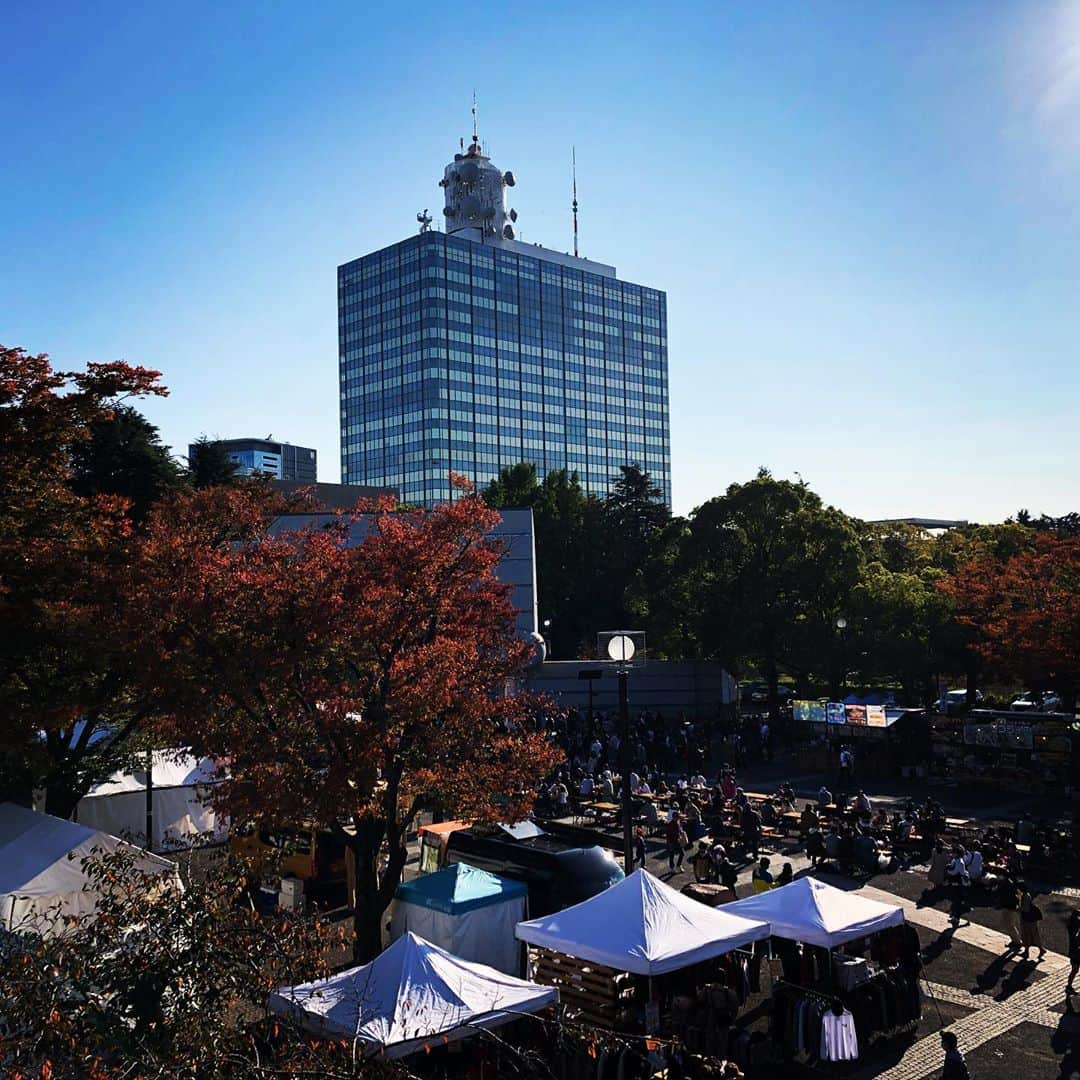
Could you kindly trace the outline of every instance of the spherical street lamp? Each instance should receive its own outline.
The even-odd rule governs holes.
[[[633,639],[626,635],[614,635],[608,640],[607,647],[608,656],[611,660],[622,663],[627,663],[633,659],[636,649]]]

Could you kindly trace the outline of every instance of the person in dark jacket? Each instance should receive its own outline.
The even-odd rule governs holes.
[[[1074,984],[1080,965],[1080,909],[1074,908],[1071,912],[1066,924],[1068,939],[1067,951],[1070,962],[1070,974],[1067,982],[1066,993],[1067,999],[1074,991]]]
[[[970,1074],[963,1056],[958,1047],[958,1040],[956,1034],[948,1030],[941,1032],[941,1040],[945,1053],[944,1065],[940,1080],[970,1080]]]

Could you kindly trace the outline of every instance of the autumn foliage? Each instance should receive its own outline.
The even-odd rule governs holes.
[[[185,495],[153,514],[136,560],[126,611],[132,652],[157,713],[158,741],[227,760],[229,778],[220,791],[238,821],[314,822],[338,828],[357,859],[357,957],[367,958],[378,951],[379,919],[401,877],[406,831],[425,805],[473,819],[515,819],[528,814],[535,785],[560,756],[541,736],[522,725],[530,702],[509,691],[528,660],[529,646],[517,636],[507,588],[494,577],[502,546],[489,535],[499,516],[472,496],[423,512],[395,512],[387,505],[362,506],[363,515],[286,515],[271,496],[258,490],[221,488]],[[379,849],[384,851],[385,873],[378,873]]]
[[[959,620],[975,630],[977,651],[998,671],[1017,676],[1037,687],[1052,687],[1060,691],[1067,706],[1075,704],[1080,675],[1080,537],[1062,537],[1046,533],[1036,535],[1029,547],[1004,557],[987,552],[961,564],[942,586],[955,605]]]
[[[68,814],[78,793],[80,756],[95,725],[128,719],[124,662],[112,652],[105,630],[116,620],[117,583],[128,556],[131,537],[124,499],[82,496],[69,485],[74,452],[87,438],[91,424],[108,418],[118,403],[129,397],[165,393],[157,372],[119,362],[90,364],[85,372],[54,371],[48,357],[0,345],[0,710],[6,725],[0,763],[0,788],[19,797],[36,785],[48,788],[51,807]],[[72,728],[77,717],[85,719],[83,745],[76,746]]]

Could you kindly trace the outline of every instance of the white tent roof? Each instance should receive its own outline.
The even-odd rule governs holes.
[[[681,894],[641,868],[616,885],[575,906],[546,917],[519,923],[516,932],[520,940],[620,970],[647,975],[658,975],[694,964],[769,936],[769,927],[765,922],[729,913],[729,909],[714,909]]]
[[[465,962],[408,931],[370,963],[312,983],[280,988],[267,999],[271,1012],[293,1018],[317,1034],[358,1039],[365,1044],[365,1054],[396,1058],[424,1049],[424,1044],[462,1039],[480,1028],[500,1026],[520,1015],[536,1012],[558,1001],[558,990],[524,981],[481,964]]]
[[[183,750],[154,750],[152,760],[152,788],[190,787],[216,783],[221,779],[216,770],[216,762],[211,758],[198,759]],[[145,790],[145,762],[141,761],[133,772],[121,770],[91,788],[86,797],[91,798]]]
[[[787,885],[725,905],[723,910],[743,917],[765,920],[770,924],[773,935],[823,947],[834,947],[904,923],[903,909],[836,888],[809,875]]]
[[[52,921],[46,915],[54,910],[62,914],[83,915],[92,913],[98,896],[82,867],[82,860],[90,856],[110,853],[129,846],[117,838],[86,826],[9,803],[0,805],[0,924],[9,929],[48,932]],[[134,866],[146,873],[176,873],[174,863],[140,850]]]

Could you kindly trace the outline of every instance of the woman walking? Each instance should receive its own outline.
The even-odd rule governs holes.
[[[1021,899],[1020,907],[1021,929],[1021,936],[1023,948],[1022,959],[1029,960],[1030,950],[1033,946],[1039,950],[1038,962],[1042,960],[1046,951],[1041,942],[1041,935],[1040,924],[1043,914],[1028,887],[1024,884]]]

